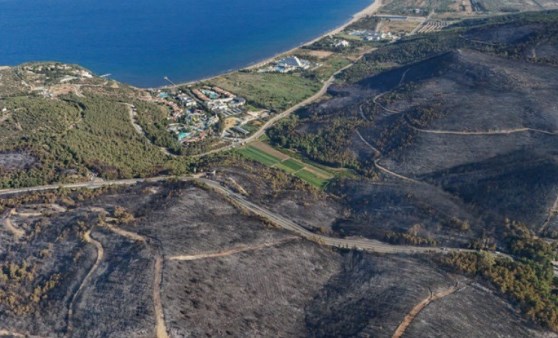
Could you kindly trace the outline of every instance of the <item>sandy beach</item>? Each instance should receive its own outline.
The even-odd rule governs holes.
[[[375,14],[383,4],[383,0],[375,0],[373,3],[359,12],[353,15],[351,19],[342,25],[334,29],[323,34],[318,37],[286,51],[281,52],[263,60],[245,67],[198,80],[182,83],[178,83],[177,86],[191,85],[200,82],[206,81],[242,70],[250,70],[255,68],[259,68],[271,62],[277,58],[294,52],[300,48],[314,43],[327,36],[337,34],[341,32],[350,25],[363,18]],[[159,89],[174,87],[167,85],[165,86],[159,87]]]
[[[328,36],[333,35],[340,33],[350,25],[363,18],[367,16],[374,15],[382,5],[382,0],[375,0],[373,3],[361,11],[355,14],[349,21],[342,25],[332,30],[325,33],[314,39],[304,43],[287,51],[279,53],[271,57],[257,63],[244,68],[242,69],[249,69],[258,68],[269,63],[278,57],[295,52],[298,49],[305,46],[310,45]]]

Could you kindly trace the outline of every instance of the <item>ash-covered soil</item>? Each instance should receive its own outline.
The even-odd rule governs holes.
[[[306,242],[297,241],[253,252],[247,252],[220,258],[170,263],[165,271],[165,289],[163,299],[165,303],[169,329],[176,336],[222,336],[243,337],[266,336],[298,337],[307,335],[305,320],[305,308],[329,279],[341,270],[341,262],[338,254]]]
[[[434,189],[426,184],[410,184],[403,182],[362,182],[350,180],[332,185],[331,189],[346,196],[343,200],[349,206],[343,218],[338,218],[333,228],[335,232],[343,236],[362,236],[384,240],[386,233],[392,232],[405,233],[410,229],[417,235],[424,238],[436,238],[436,245],[458,247],[465,247],[472,239],[477,237],[487,225],[476,213],[469,212],[462,201],[439,189]],[[469,224],[469,228],[461,230],[464,223]]]
[[[517,313],[489,290],[477,284],[473,283],[466,286],[453,294],[432,303],[419,314],[407,330],[407,336],[436,337],[440,336],[457,337],[476,337],[480,335],[488,337],[555,337],[555,334],[537,332],[529,328]],[[472,329],[469,323],[476,323],[483,331]]]
[[[23,169],[27,168],[36,162],[36,159],[32,156],[26,153],[18,153],[15,152],[11,153],[0,153],[0,170],[10,171],[19,169]]]
[[[556,198],[557,182],[555,173],[558,169],[556,157],[558,149],[558,138],[556,125],[558,117],[558,102],[554,93],[558,91],[558,69],[550,66],[533,65],[480,54],[476,52],[461,51],[441,57],[453,59],[443,75],[417,83],[399,98],[385,104],[385,108],[398,112],[383,121],[380,117],[375,127],[384,130],[379,132],[364,133],[364,137],[385,154],[379,164],[400,175],[427,182],[460,198],[473,210],[485,214],[494,214],[526,222],[535,232],[539,230]],[[427,97],[435,98],[428,102]]]
[[[507,219],[523,222],[532,230],[540,234],[556,232],[555,205],[558,194],[558,105],[558,69],[553,54],[558,42],[548,31],[549,23],[506,24],[501,25],[479,26],[464,31],[458,38],[477,49],[457,48],[440,53],[432,53],[425,59],[382,72],[350,85],[333,87],[329,92],[332,98],[300,111],[297,126],[289,130],[289,136],[297,139],[292,148],[313,159],[334,166],[347,165],[334,157],[322,158],[298,145],[309,139],[335,147],[337,152],[352,160],[351,165],[369,178],[346,178],[328,186],[328,191],[340,197],[335,201],[340,211],[331,227],[338,235],[364,236],[382,240],[393,233],[417,235],[442,245],[467,246],[480,235],[498,239],[497,231]],[[394,57],[409,51],[404,46],[416,44],[410,39],[392,47]]]
[[[217,174],[214,178],[234,191],[241,192],[251,200],[256,201],[277,213],[285,216],[310,230],[329,232],[338,218],[343,216],[344,206],[333,196],[311,187],[300,180],[283,172],[271,169],[258,163],[249,162],[240,158],[235,158],[215,167]]]
[[[144,184],[88,196],[77,193],[49,194],[42,197],[11,200],[5,204],[0,237],[2,264],[0,279],[0,335],[5,333],[54,337],[154,337],[159,324],[172,337],[211,336],[287,336],[291,337],[364,336],[390,337],[408,313],[431,292],[444,291],[456,282],[471,283],[468,279],[456,277],[438,269],[429,260],[408,256],[386,256],[335,250],[299,238],[288,232],[272,227],[232,206],[220,196],[189,183]],[[452,311],[439,313],[427,322],[442,321],[456,324],[441,332],[460,332],[466,328],[476,333],[495,331],[494,323],[519,323],[506,302],[496,299],[490,304],[493,321],[475,322],[457,321]],[[477,313],[479,305],[457,294],[450,299],[465,313]],[[324,194],[310,190],[300,193],[314,204],[334,202]],[[238,169],[237,178],[243,176],[256,186],[262,185],[263,177]],[[500,328],[503,335],[515,336],[530,332],[522,322],[522,330]],[[428,337],[433,328],[414,329],[412,336]],[[277,185],[275,192],[280,196],[288,191]],[[163,318],[157,321],[159,310]]]
[[[454,282],[452,276],[426,265],[415,259],[395,256],[389,257],[356,253],[342,255],[343,268],[341,272],[332,277],[321,291],[307,307],[306,322],[313,336],[324,337],[349,337],[360,336],[391,337],[407,312],[414,306],[429,295],[431,290],[444,289],[450,287]]]
[[[71,325],[71,335],[77,337],[98,336],[103,337],[148,336],[152,333],[155,322],[154,317],[152,292],[153,284],[153,254],[146,245],[115,234],[104,228],[96,228],[92,233],[92,237],[101,243],[104,250],[103,259],[98,267],[91,276],[91,282],[84,285],[74,304]]]

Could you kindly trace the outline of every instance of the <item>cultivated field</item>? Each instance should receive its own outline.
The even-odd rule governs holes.
[[[295,159],[283,153],[276,150],[267,144],[261,142],[257,142],[241,149],[240,153],[247,158],[257,161],[265,165],[283,170],[288,173],[296,176],[310,184],[320,188],[324,188],[327,184],[335,175],[315,165]]]

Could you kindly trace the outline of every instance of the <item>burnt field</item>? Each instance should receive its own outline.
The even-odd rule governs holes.
[[[0,153],[0,170],[11,171],[19,169],[23,169],[27,168],[36,162],[36,159],[28,154],[24,153]]]
[[[416,337],[429,336],[430,332],[459,332],[467,327],[472,333],[491,332],[524,337],[542,335],[543,331],[533,331],[498,297],[486,305],[469,302],[470,297],[495,297],[488,291],[467,287],[472,280],[443,272],[427,257],[386,256],[334,250],[300,239],[288,232],[271,227],[255,217],[240,211],[219,196],[189,183],[152,184],[114,190],[26,195],[4,200],[0,235],[2,266],[0,277],[0,336],[31,335],[54,337],[150,337],[219,336],[367,336],[389,337],[402,326],[405,317],[432,293],[451,291],[456,284],[468,290],[467,299],[456,293],[439,305],[459,304],[460,312],[438,310],[438,301],[429,303],[428,323],[444,322],[448,329],[407,327]],[[239,178],[246,175],[254,185],[264,184],[262,178],[237,169],[230,169],[247,191],[251,188]],[[493,316],[494,321],[463,323],[461,312]],[[288,193],[288,182],[266,198]],[[312,203],[329,203],[327,196],[316,194]],[[515,330],[513,325],[521,325],[521,331]]]
[[[447,47],[440,47],[428,37],[409,39],[367,56],[357,68],[363,69],[391,56],[401,59],[401,65],[350,84],[330,88],[331,99],[300,111],[297,117],[268,132],[273,142],[298,151],[313,160],[330,165],[354,169],[362,177],[341,179],[328,186],[329,191],[340,198],[336,200],[343,213],[330,227],[340,236],[359,235],[382,240],[402,240],[468,247],[479,237],[489,237],[498,244],[499,230],[507,218],[527,224],[532,231],[541,234],[556,233],[556,202],[558,194],[557,167],[558,141],[558,71],[552,51],[558,41],[548,33],[550,17],[538,22],[527,15],[528,19],[487,25],[466,23],[455,40],[451,32],[442,32],[440,39],[448,39]],[[537,49],[545,49],[548,57],[537,57]],[[415,47],[416,61],[405,63],[413,52]]]

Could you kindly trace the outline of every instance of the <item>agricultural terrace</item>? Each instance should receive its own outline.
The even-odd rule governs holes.
[[[240,149],[239,151],[244,157],[261,163],[270,167],[280,169],[288,173],[298,177],[304,181],[318,188],[324,188],[335,175],[328,171],[319,167],[318,165],[306,162],[294,158],[275,149],[266,143],[257,142]]]

